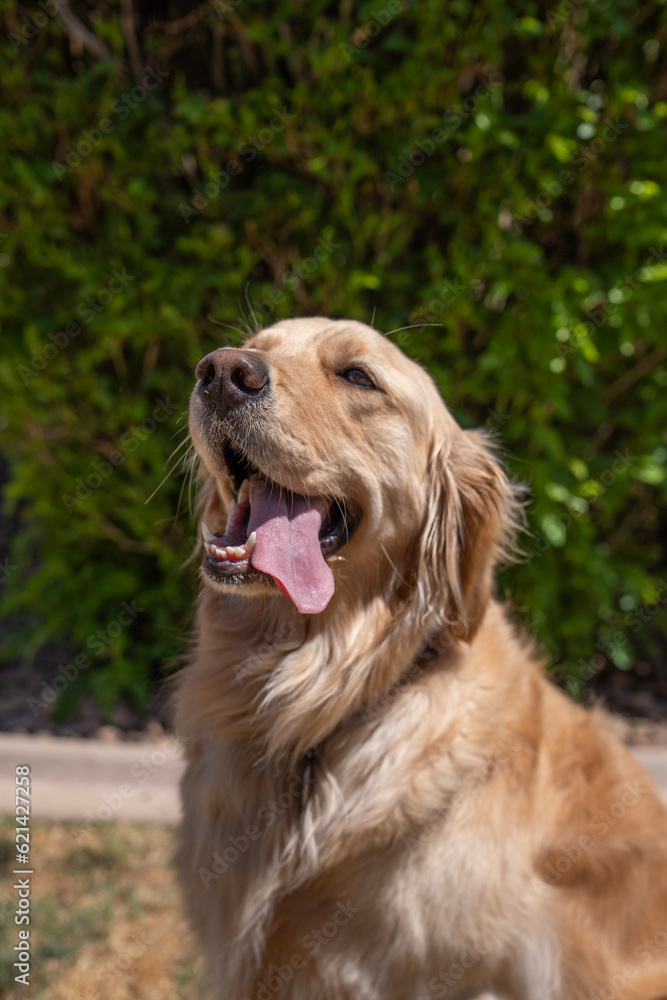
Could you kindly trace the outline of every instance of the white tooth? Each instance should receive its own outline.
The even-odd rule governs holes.
[[[205,545],[205,549],[209,555],[222,559],[226,558],[227,553],[227,549],[223,547],[222,548],[218,546],[213,543],[207,542]]]
[[[246,551],[244,547],[228,547],[227,552],[239,559],[246,557]]]
[[[207,522],[201,521],[201,529],[203,537],[205,542],[211,542],[215,537],[214,533],[210,529],[206,523]]]
[[[245,543],[245,548],[248,554],[251,554],[256,544],[257,538],[256,531],[253,531]]]
[[[209,555],[213,556],[217,558],[225,558],[227,549],[221,548],[214,544],[215,543],[207,542],[205,544],[205,549]]]
[[[247,502],[249,498],[250,484],[249,480],[245,479],[242,483],[237,497],[237,501],[239,505]]]
[[[225,529],[225,535],[230,531],[235,517],[238,511],[238,506],[235,500],[232,499]]]

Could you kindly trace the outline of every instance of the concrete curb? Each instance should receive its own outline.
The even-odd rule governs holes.
[[[0,813],[14,815],[15,766],[27,763],[31,769],[31,814],[34,818],[89,823],[105,820],[156,824],[175,825],[180,817],[179,782],[185,767],[182,745],[175,737],[153,742],[127,743],[111,743],[82,739],[0,733]],[[631,747],[632,752],[652,778],[667,804],[667,746]]]
[[[15,767],[21,764],[29,764],[31,771],[31,818],[86,822],[105,820],[174,825],[180,820],[179,781],[185,767],[182,744],[174,738],[138,743],[123,742],[113,743],[92,740],[35,735],[0,733],[0,813],[14,814]]]
[[[628,749],[642,765],[652,779],[662,797],[663,801],[667,804],[667,746],[635,746]]]

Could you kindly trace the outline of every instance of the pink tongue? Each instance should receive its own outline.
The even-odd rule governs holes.
[[[315,614],[324,611],[334,592],[333,574],[323,558],[319,540],[324,501],[318,497],[306,498],[297,494],[289,494],[255,476],[250,482],[250,514],[248,534],[256,530],[257,538],[250,560],[254,568],[273,577],[283,591],[294,603],[299,612]]]

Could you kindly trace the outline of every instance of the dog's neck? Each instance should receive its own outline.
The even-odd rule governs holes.
[[[336,612],[335,624],[319,629],[317,619],[297,620],[301,632],[287,631],[284,602],[267,600],[263,608],[250,601],[235,609],[230,602],[204,604],[195,660],[182,674],[178,703],[177,727],[186,738],[189,758],[203,761],[199,773],[214,795],[223,795],[231,822],[251,822],[261,805],[286,795],[290,804],[276,833],[282,843],[278,881],[291,890],[330,864],[346,837],[346,850],[360,854],[383,848],[399,832],[406,835],[423,821],[433,796],[445,807],[470,772],[482,773],[490,753],[484,729],[474,722],[493,713],[498,692],[484,672],[503,655],[518,663],[512,631],[499,606],[492,602],[472,644],[444,644],[442,653],[410,615],[402,632],[395,620],[373,630],[376,648],[363,647],[363,622]],[[403,805],[401,786],[377,780],[377,770],[398,768],[409,744],[417,776],[409,811]],[[425,728],[419,724],[430,698],[437,697],[443,709]],[[500,693],[503,703],[511,704],[514,674],[508,669],[508,690]],[[358,677],[375,677],[374,685],[359,686]],[[266,641],[267,633],[282,637],[273,647]],[[355,829],[354,843],[348,840],[348,829]]]
[[[308,748],[302,754],[297,766],[302,791],[300,804],[303,813],[311,797],[318,780],[319,760],[321,749],[320,745]],[[416,677],[423,667],[431,666],[439,660],[445,644],[436,637],[431,641],[433,645],[425,644],[405,671],[393,682],[392,689],[397,691]],[[367,708],[367,716],[380,713],[383,707],[377,703]],[[342,720],[342,726],[349,720]],[[364,708],[360,714],[364,716]],[[380,695],[380,702],[384,695]]]
[[[251,758],[270,760],[286,759],[294,767],[309,749],[318,749],[346,720],[359,713],[376,711],[376,704],[414,670],[452,651],[445,634],[435,628],[427,632],[415,608],[388,609],[385,597],[360,609],[356,601],[346,603],[344,595],[320,616],[299,615],[284,597],[225,597],[210,592],[203,596],[199,614],[197,651],[194,664],[185,671],[180,689],[180,718],[197,718],[199,731],[192,738],[238,739],[246,744]],[[188,702],[196,698],[196,710],[188,716]]]

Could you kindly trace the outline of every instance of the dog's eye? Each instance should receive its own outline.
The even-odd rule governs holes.
[[[340,373],[340,377],[352,384],[367,388],[376,388],[375,384],[369,375],[365,371],[360,368],[350,368]]]

